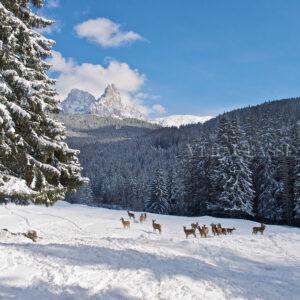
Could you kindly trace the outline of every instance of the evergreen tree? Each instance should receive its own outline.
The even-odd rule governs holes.
[[[259,130],[260,148],[257,160],[259,165],[258,180],[258,198],[257,215],[266,219],[277,221],[281,219],[283,214],[283,209],[281,200],[284,187],[279,175],[279,162],[277,156],[277,151],[276,151],[278,144],[275,124],[265,116],[265,123]]]
[[[185,186],[185,201],[189,215],[203,215],[206,211],[206,207],[208,199],[208,190],[209,184],[208,179],[209,157],[207,154],[208,149],[206,140],[203,138],[195,142],[193,146],[190,150],[190,157],[186,165]]]
[[[259,180],[260,184],[258,202],[257,215],[264,218],[264,219],[268,219],[274,221],[279,221],[282,217],[283,211],[282,206],[280,202],[280,197],[282,193],[283,189],[283,185],[281,181],[276,180],[276,170],[273,165],[271,157],[268,155],[265,157],[260,158],[261,170],[260,168]]]
[[[221,118],[218,130],[217,140],[217,144],[219,148],[219,153],[215,164],[212,176],[212,184],[216,186],[213,197],[214,202],[209,204],[209,208],[219,212],[233,216],[252,215],[252,204],[254,193],[252,187],[252,181],[251,179],[252,173],[249,167],[250,163],[247,152],[247,142],[244,133],[240,128],[235,120],[230,122],[225,118]]]
[[[49,205],[64,196],[66,191],[73,191],[86,180],[81,177],[81,169],[77,157],[78,151],[70,149],[63,141],[65,137],[64,127],[59,123],[53,120],[49,115],[58,112],[58,103],[54,86],[54,81],[48,78],[47,73],[50,66],[44,59],[50,56],[53,41],[45,38],[35,30],[50,26],[53,22],[37,15],[30,8],[43,6],[43,0],[0,0],[0,119],[0,195],[16,199],[30,198],[33,202]]]
[[[182,213],[184,209],[183,196],[184,193],[183,188],[182,178],[180,173],[178,170],[178,161],[177,163],[176,161],[174,166],[169,167],[167,179],[166,184],[167,194],[167,198],[170,208],[170,214],[178,214]]]
[[[170,210],[170,205],[167,198],[167,194],[165,178],[164,173],[159,169],[157,169],[155,173],[150,192],[150,196],[147,200],[145,204],[146,209],[151,212],[161,214],[167,214]]]

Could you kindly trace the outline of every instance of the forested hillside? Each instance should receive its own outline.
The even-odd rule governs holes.
[[[277,223],[298,223],[300,218],[300,167],[299,134],[300,98],[270,102],[225,113],[204,123],[176,128],[164,128],[144,122],[133,120],[98,119],[93,116],[60,116],[61,120],[66,121],[69,134],[68,141],[72,146],[81,150],[80,159],[84,169],[84,174],[90,178],[90,183],[75,194],[68,195],[68,201],[75,203],[86,203],[90,205],[128,208],[134,210],[144,209],[158,213],[188,215],[211,215],[252,218]]]

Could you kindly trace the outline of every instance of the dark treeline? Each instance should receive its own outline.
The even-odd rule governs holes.
[[[75,203],[86,203],[90,205],[126,208],[134,210],[145,210],[157,213],[200,216],[208,214],[218,216],[251,218],[266,222],[300,225],[300,140],[300,98],[270,102],[225,113],[203,124],[186,126],[179,128],[160,128],[139,123],[132,125],[132,121],[119,122],[118,127],[105,125],[94,130],[77,130],[84,136],[69,137],[69,141],[73,147],[81,149],[80,159],[84,168],[84,174],[90,178],[90,183],[77,193],[68,196],[68,201]],[[72,129],[72,124],[67,125]]]

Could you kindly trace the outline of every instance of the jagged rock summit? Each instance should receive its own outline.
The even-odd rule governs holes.
[[[114,84],[109,84],[106,88],[103,94],[100,98],[96,100],[94,96],[87,92],[76,89],[72,89],[67,98],[63,101],[61,106],[63,113],[68,114],[93,114],[97,115],[101,117],[109,117],[121,119],[130,118],[145,120],[147,118],[139,110],[130,103],[126,104],[122,99],[120,93],[117,88]]]
[[[102,96],[92,105],[91,109],[91,113],[94,114],[99,115],[103,117],[110,117],[122,119],[129,118],[141,119],[145,119],[145,116],[136,108],[131,104],[127,104],[122,101],[121,96],[117,88],[114,84],[109,84],[106,88]]]
[[[91,94],[85,91],[84,91],[77,89],[72,89],[69,93],[66,99],[62,102],[61,106],[63,113],[68,114],[87,114],[91,113],[91,107],[96,101],[95,97]]]

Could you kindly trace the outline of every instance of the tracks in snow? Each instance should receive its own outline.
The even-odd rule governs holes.
[[[39,213],[33,213],[33,212],[20,209],[16,210],[19,211],[21,211],[25,213],[30,213],[28,214],[43,216],[47,216],[59,219],[63,221],[65,221],[73,225],[75,228],[84,233],[89,233],[86,231],[73,221],[67,218],[56,215],[51,214]],[[12,214],[17,216],[23,219],[28,227],[32,227],[31,223],[30,223],[28,218],[22,215],[18,214],[14,212],[10,209],[6,207],[6,209],[10,211],[11,213]],[[40,231],[42,232],[41,229]]]

